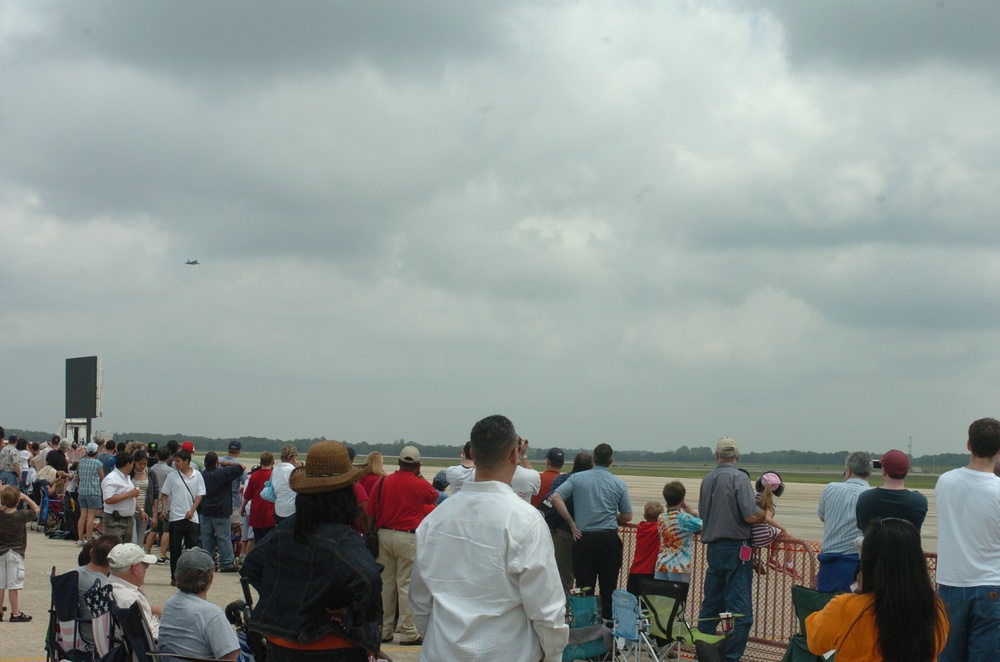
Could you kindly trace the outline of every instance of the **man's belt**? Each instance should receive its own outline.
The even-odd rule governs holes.
[[[404,529],[397,529],[389,527],[382,527],[383,529],[400,532],[409,533],[415,533],[417,529],[402,530]]]

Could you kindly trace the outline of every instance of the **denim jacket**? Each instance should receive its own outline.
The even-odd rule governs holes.
[[[248,554],[242,572],[260,595],[252,613],[250,628],[263,634],[310,644],[330,632],[375,653],[379,651],[382,630],[381,575],[382,566],[373,559],[361,536],[348,526],[337,524],[321,524],[310,538],[308,544],[299,544],[294,539],[294,515],[285,520]],[[332,620],[328,610],[347,607],[342,622]]]

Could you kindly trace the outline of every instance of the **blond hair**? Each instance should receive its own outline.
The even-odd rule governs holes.
[[[645,504],[644,511],[644,519],[649,522],[656,521],[660,514],[664,513],[664,509],[663,505],[655,501],[650,501]]]
[[[374,451],[369,453],[365,461],[361,466],[364,472],[362,475],[372,475],[385,476],[383,456],[379,451]]]

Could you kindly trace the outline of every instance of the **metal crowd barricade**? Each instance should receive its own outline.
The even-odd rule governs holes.
[[[820,550],[820,542],[798,539],[777,541],[771,549],[754,550],[766,570],[765,574],[753,572],[753,613],[754,619],[744,660],[763,662],[780,662],[787,648],[789,639],[800,630],[791,599],[791,585],[798,584],[815,588],[819,565],[816,557]],[[691,573],[692,582],[687,605],[687,618],[696,619],[703,598],[706,561],[706,546],[700,542],[700,537],[696,535]],[[624,543],[623,562],[618,582],[619,588],[625,588],[635,551],[636,529],[631,527],[621,527],[618,532]],[[928,552],[925,555],[932,582],[936,579],[937,554]],[[772,567],[767,563],[771,556],[775,557],[777,567]]]

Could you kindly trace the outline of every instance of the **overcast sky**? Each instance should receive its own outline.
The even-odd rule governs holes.
[[[0,425],[54,431],[63,415],[65,358],[99,354],[105,370],[101,429],[215,436],[318,437],[374,442],[463,443],[476,419],[506,413],[533,445],[658,450],[707,445],[729,434],[751,450],[903,449],[912,436],[914,453],[964,452],[967,425],[981,416],[1000,416],[1000,91],[1000,3],[917,0],[610,2],[25,2],[0,0]]]

